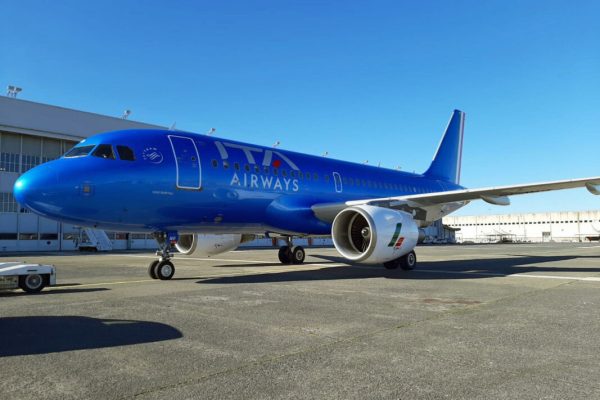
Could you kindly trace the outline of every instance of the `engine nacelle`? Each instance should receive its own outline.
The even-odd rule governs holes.
[[[416,245],[419,234],[419,230],[412,216],[405,212],[381,207],[366,205],[360,205],[347,208],[341,211],[333,221],[332,230],[332,238],[337,251],[344,257],[352,261],[374,264],[382,263],[396,259],[412,251]]]
[[[179,236],[178,241],[175,246],[178,251],[182,254],[191,256],[208,257],[236,249],[242,243],[249,241],[254,240],[255,235],[237,234],[184,234]]]

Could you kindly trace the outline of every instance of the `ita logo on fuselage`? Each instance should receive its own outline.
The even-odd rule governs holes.
[[[256,147],[227,142],[215,141],[215,144],[223,161],[229,161],[229,150],[235,150],[241,152],[244,156],[248,164],[253,165],[259,164],[255,157],[262,157],[261,167],[285,168],[282,164],[285,163],[290,170],[300,171],[297,165],[288,157],[284,154],[278,151],[269,149],[263,149]],[[251,188],[280,191],[291,191],[295,192],[299,191],[299,179],[259,175],[252,173],[243,173],[239,176],[235,170],[229,185]]]
[[[245,187],[268,190],[281,191],[288,191],[299,192],[299,183],[298,179],[288,178],[281,178],[277,177],[260,175],[260,176],[253,173],[243,173],[240,177],[235,171],[229,185],[236,186]]]
[[[160,164],[162,162],[164,158],[161,152],[155,147],[148,147],[143,150],[142,155],[142,159],[156,164]]]

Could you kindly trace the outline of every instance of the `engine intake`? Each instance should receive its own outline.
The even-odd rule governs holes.
[[[396,259],[412,251],[416,245],[419,234],[419,230],[412,216],[406,212],[368,205],[348,207],[341,211],[333,221],[332,230],[332,238],[337,251],[344,257],[352,261],[361,262],[372,264],[382,263]]]

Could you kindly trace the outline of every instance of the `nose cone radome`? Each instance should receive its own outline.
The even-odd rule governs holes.
[[[41,165],[27,172],[18,178],[13,187],[13,193],[16,200],[19,204],[41,214],[48,214],[48,206],[52,206],[54,192],[58,184],[58,176],[56,172],[52,167],[45,165]]]
[[[24,176],[20,176],[17,180],[14,185],[13,190],[13,194],[17,202],[22,205],[25,204],[26,193],[28,186],[25,181]]]

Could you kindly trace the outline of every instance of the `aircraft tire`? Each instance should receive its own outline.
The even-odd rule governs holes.
[[[282,264],[290,264],[292,260],[292,255],[290,251],[289,246],[283,246],[279,248],[278,257],[279,259]]]
[[[159,260],[154,260],[149,264],[148,271],[149,276],[153,279],[158,279],[157,275],[155,270],[157,265],[159,264]]]
[[[19,287],[23,290],[28,293],[36,293],[41,291],[45,286],[46,282],[44,276],[37,274],[28,274],[30,275],[19,276]]]
[[[173,276],[175,272],[175,268],[173,264],[170,261],[166,260],[164,261],[160,261],[155,268],[155,273],[158,279],[163,280],[170,280]]]
[[[301,264],[304,262],[305,258],[305,252],[302,246],[294,246],[291,252],[291,260],[293,264]]]
[[[407,254],[402,257],[401,256],[401,261],[400,266],[403,270],[407,271],[412,270],[416,267],[417,261],[416,252],[412,251]]]

